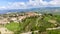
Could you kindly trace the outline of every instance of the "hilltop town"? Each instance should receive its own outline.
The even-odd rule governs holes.
[[[43,14],[38,12],[23,12],[21,13],[13,13],[1,14],[0,17],[0,34],[48,34],[52,33],[50,34],[56,33],[60,34],[59,31],[60,33],[60,15],[56,15],[49,13],[48,14],[46,13]],[[52,30],[53,30],[53,31],[52,32]],[[57,31],[58,31],[58,32],[57,33]]]
[[[12,22],[10,21],[16,22],[17,22],[17,23],[22,21],[24,19],[28,17],[40,15],[41,15],[43,14],[38,14],[34,12],[25,12],[27,13],[16,14],[18,13],[12,14],[14,13],[9,14],[5,14],[1,16],[0,17],[0,24],[6,24]]]
[[[18,13],[20,14],[16,13],[9,13],[1,15],[0,16],[0,26],[1,24],[0,30],[1,34],[12,34],[14,33],[8,30],[8,29],[4,27],[6,24],[11,24],[9,23],[14,22],[20,24],[18,23],[23,22],[21,21],[28,17],[41,15],[43,14],[38,14],[34,12],[27,12],[25,13]]]

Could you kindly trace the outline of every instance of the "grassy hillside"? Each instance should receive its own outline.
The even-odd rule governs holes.
[[[34,31],[38,30],[39,31],[38,34],[41,33],[46,32],[44,33],[48,34],[46,33],[51,34],[55,33],[56,34],[56,33],[60,34],[59,31],[60,33],[60,31],[56,30],[47,31],[47,30],[45,29],[50,28],[60,27],[60,15],[47,14],[42,14],[44,15],[38,16],[28,17],[21,22],[18,23],[12,22],[9,24],[7,24],[4,26],[10,30],[15,32],[15,34],[20,33],[32,31]],[[60,29],[59,28],[59,30],[60,30]],[[57,31],[58,31],[59,32],[57,32]]]

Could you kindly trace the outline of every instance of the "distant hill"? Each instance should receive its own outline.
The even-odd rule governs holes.
[[[0,10],[0,14],[5,14],[9,12],[25,12],[32,11],[33,13],[33,11],[37,12],[35,11],[40,12],[46,12],[44,13],[48,12],[46,13],[52,13],[56,12],[60,13],[60,7],[40,7],[42,8],[37,8],[25,9],[18,9],[6,10]]]

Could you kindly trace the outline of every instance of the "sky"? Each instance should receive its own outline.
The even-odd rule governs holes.
[[[0,0],[0,9],[26,9],[33,8],[46,7],[60,7],[60,0]]]

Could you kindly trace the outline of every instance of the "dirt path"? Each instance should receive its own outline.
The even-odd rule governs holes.
[[[28,32],[26,33],[20,33],[23,34],[31,34],[32,32]],[[37,31],[39,30],[35,31],[34,32],[39,32]]]
[[[53,30],[60,29],[60,27],[55,27],[57,28],[48,28],[45,30]],[[23,34],[31,34],[32,32],[27,32],[25,33],[20,33]],[[39,30],[35,31],[34,32],[39,32],[37,31]]]
[[[38,24],[39,19],[41,19],[41,16],[39,16],[36,21],[36,27]]]
[[[60,27],[55,27],[57,28],[48,28],[45,30],[53,30],[60,29]]]

